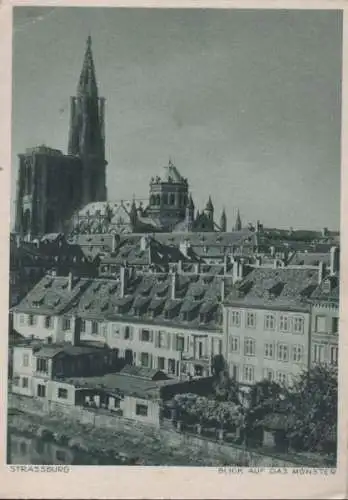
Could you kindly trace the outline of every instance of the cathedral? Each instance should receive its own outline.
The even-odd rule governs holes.
[[[19,166],[16,199],[15,232],[25,239],[39,236],[46,233],[63,232],[69,232],[71,228],[71,218],[74,213],[88,203],[106,200],[106,172],[104,122],[104,98],[99,97],[91,46],[91,37],[88,37],[82,70],[78,82],[76,96],[71,97],[68,153],[64,155],[61,151],[45,146],[40,146],[28,149],[25,153],[19,155]]]
[[[76,234],[81,233],[114,233],[203,232],[226,231],[227,222],[224,209],[218,224],[214,219],[214,208],[210,196],[203,211],[195,213],[195,205],[189,190],[188,180],[181,175],[177,167],[170,161],[157,176],[151,177],[148,200],[132,200],[115,202],[107,201],[105,145],[105,99],[99,95],[93,58],[91,37],[88,36],[82,69],[77,87],[76,95],[70,98],[70,122],[67,154],[44,145],[28,149],[19,156],[19,168],[17,186],[15,223],[15,232],[24,239],[28,240],[50,233]]]

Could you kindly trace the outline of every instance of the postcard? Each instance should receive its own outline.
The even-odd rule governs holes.
[[[0,498],[347,498],[347,420],[345,350],[346,311],[346,204],[345,75],[347,51],[343,43],[347,22],[344,2],[146,2],[4,2],[0,7],[1,98],[2,102],[0,164],[1,187],[2,357],[2,407],[3,453]]]

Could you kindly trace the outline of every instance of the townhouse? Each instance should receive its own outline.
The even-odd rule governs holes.
[[[224,314],[224,354],[228,364],[231,377],[247,385],[266,379],[290,386],[296,376],[316,363],[337,363],[339,300],[338,280],[339,262],[339,249],[333,246],[329,255],[329,266],[326,259],[320,259],[313,265],[289,265],[284,268],[284,263],[275,260],[273,267],[256,267],[242,280],[237,283],[225,301]]]
[[[261,380],[266,379],[283,384],[290,384],[294,377],[309,366],[310,338],[310,307],[306,299],[318,285],[318,270],[302,268],[281,268],[277,269],[265,268],[255,268],[236,288],[229,296],[225,303],[224,323],[225,339],[225,356],[228,364],[231,377],[244,384],[252,384]]]
[[[43,339],[50,337],[53,342],[73,342],[75,318],[81,318],[81,341],[98,340],[104,342],[129,364],[161,370],[174,377],[208,376],[211,372],[213,356],[223,353],[222,305],[225,295],[232,286],[234,278],[229,272],[233,268],[226,263],[219,266],[210,266],[198,273],[192,272],[148,273],[140,273],[126,266],[122,266],[116,279],[92,279],[73,277],[70,273],[68,277],[47,276],[12,310],[14,327],[23,336]]]
[[[321,284],[311,297],[312,312],[311,317],[311,367],[320,364],[327,364],[333,366],[338,366],[339,334],[339,275],[337,274],[326,276],[323,280]]]

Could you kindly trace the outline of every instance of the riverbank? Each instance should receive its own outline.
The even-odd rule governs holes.
[[[100,454],[110,458],[110,465],[121,458],[124,462],[155,466],[175,465],[180,466],[227,466],[272,467],[328,467],[325,457],[311,454],[309,456],[291,453],[277,453],[273,450],[262,449],[246,450],[240,446],[215,441],[185,432],[177,432],[169,422],[164,422],[160,428],[121,418],[102,410],[90,410],[79,408],[69,408],[64,405],[54,405],[45,410],[39,401],[27,397],[10,394],[8,424],[10,432],[26,432],[33,436],[56,440],[56,442],[90,454]]]
[[[8,427],[9,433],[13,432],[25,434],[43,439],[52,440],[67,447],[95,456],[102,456],[109,460],[110,466],[116,462],[126,465],[131,465],[170,466],[177,465],[186,466],[190,465],[205,466],[241,465],[243,464],[231,464],[222,455],[203,456],[199,450],[180,448],[163,443],[160,437],[148,432],[147,435],[135,428],[134,432],[120,431],[113,432],[109,429],[97,428],[90,425],[73,422],[67,418],[58,419],[46,416],[45,417],[19,412],[9,412],[8,419]]]

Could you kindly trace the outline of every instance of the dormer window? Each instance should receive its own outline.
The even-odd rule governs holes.
[[[327,279],[323,281],[323,292],[326,293],[330,293],[331,291],[331,280],[329,279]]]
[[[50,288],[52,285],[53,281],[51,278],[49,281],[44,284],[44,288]]]

